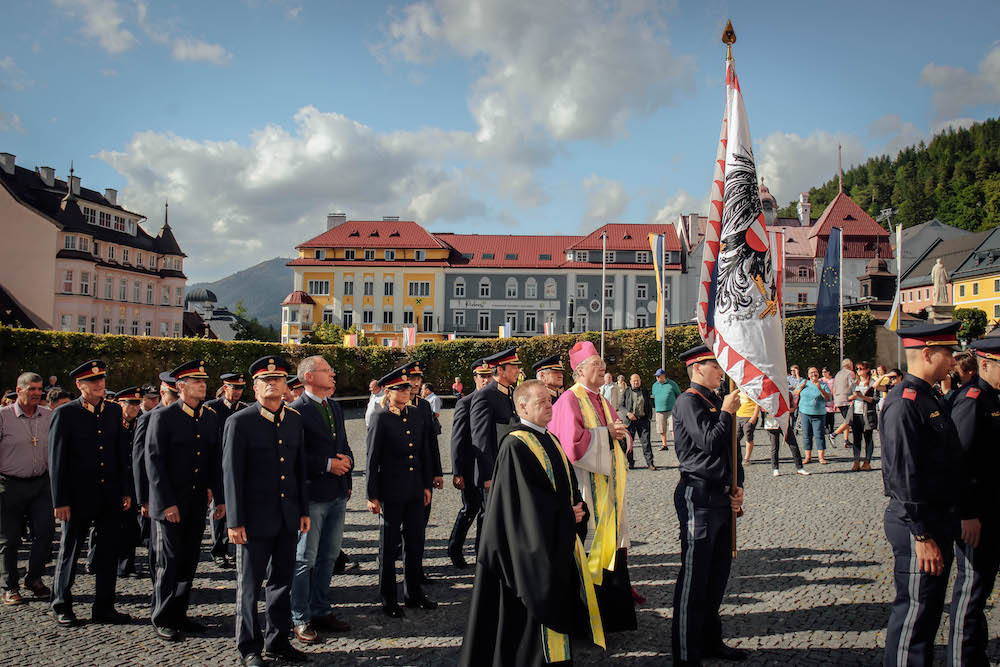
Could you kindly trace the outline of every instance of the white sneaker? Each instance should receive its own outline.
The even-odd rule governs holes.
[[[797,474],[807,476],[812,474],[804,468],[800,468],[797,470]]]
[[[775,477],[780,476],[780,473],[778,469],[774,469],[771,474]]]

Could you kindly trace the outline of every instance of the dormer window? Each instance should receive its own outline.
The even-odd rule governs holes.
[[[399,232],[394,230],[390,235],[390,237],[399,237],[400,235],[400,233]]]
[[[364,252],[364,257],[366,261],[375,261],[375,249],[366,249]]]
[[[322,260],[326,260],[326,253],[325,249],[316,249],[314,253],[315,259]]]
[[[582,250],[584,251],[575,251],[575,261],[580,262],[587,262],[589,259],[589,255],[588,251]]]
[[[424,261],[426,258],[426,251],[424,250],[416,250],[415,253],[415,259],[418,261]]]
[[[344,252],[344,259],[347,260],[354,260],[355,258],[355,250],[353,249],[346,249]]]
[[[360,234],[358,230],[354,230],[348,235],[351,237],[360,237]]]
[[[72,235],[67,235],[64,240],[64,249],[71,250],[76,250],[77,246],[77,237]]]

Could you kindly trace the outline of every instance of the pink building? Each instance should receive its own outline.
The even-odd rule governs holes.
[[[0,285],[33,321],[36,327],[68,331],[173,337],[181,337],[186,277],[183,272],[183,254],[166,220],[155,237],[140,226],[147,218],[117,204],[117,191],[108,188],[103,194],[80,187],[80,179],[70,174],[68,181],[57,180],[53,168],[37,167],[34,171],[15,165],[15,155],[0,152],[0,232],[4,241],[0,246]]]

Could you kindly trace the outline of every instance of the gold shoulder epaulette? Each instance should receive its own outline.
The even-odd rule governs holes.
[[[289,405],[285,403],[284,408],[287,410],[300,415],[299,411],[293,408]]]
[[[207,405],[203,404],[203,408],[213,413],[216,413],[216,411],[211,407]]]

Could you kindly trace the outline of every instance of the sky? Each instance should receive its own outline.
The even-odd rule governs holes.
[[[85,188],[119,190],[119,204],[148,218],[143,227],[155,235],[161,225],[165,200],[191,281],[214,280],[274,256],[295,256],[294,246],[322,232],[329,212],[345,212],[351,220],[397,215],[440,233],[583,234],[606,222],[672,222],[679,213],[705,213],[724,104],[724,46],[719,39],[729,18],[738,38],[733,50],[750,124],[759,174],[782,206],[837,173],[837,144],[842,145],[844,168],[928,138],[938,131],[996,116],[1000,100],[1000,4],[993,0],[903,1],[829,3],[623,0],[423,0],[418,2],[269,0],[169,1],[135,0],[4,0],[0,36],[0,151],[14,153],[21,167],[51,166],[64,179],[72,160]]]

